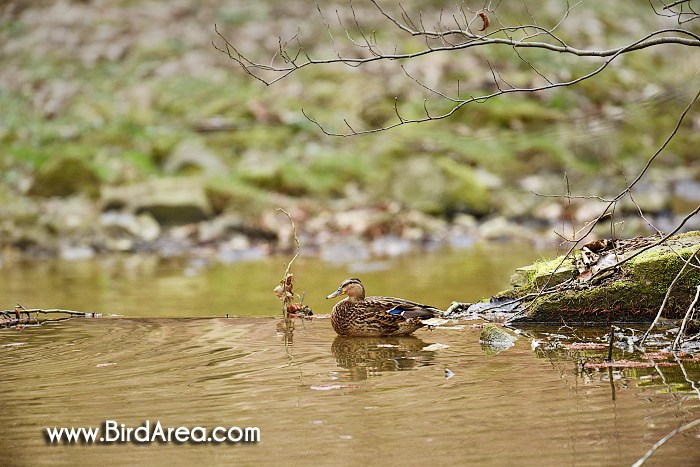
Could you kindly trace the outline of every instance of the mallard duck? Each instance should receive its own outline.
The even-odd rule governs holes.
[[[364,287],[359,278],[348,278],[341,283],[337,290],[325,297],[329,299],[342,295],[348,296],[334,305],[331,315],[331,322],[334,329],[339,335],[346,336],[374,337],[379,336],[404,336],[410,334],[419,328],[432,323],[426,321],[441,315],[442,311],[434,307],[421,304],[399,298],[376,296],[366,297]]]

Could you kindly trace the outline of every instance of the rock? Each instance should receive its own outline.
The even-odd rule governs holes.
[[[479,232],[482,237],[489,240],[500,239],[507,239],[512,237],[515,226],[509,223],[507,219],[501,216],[486,220],[479,227]]]
[[[409,159],[398,167],[390,178],[391,187],[390,192],[391,196],[408,207],[430,214],[447,214],[466,213],[481,217],[490,211],[490,194],[484,184],[479,179],[477,174],[471,167],[464,165],[445,157],[439,158],[425,156]]]
[[[354,235],[362,235],[369,231],[371,227],[380,224],[384,219],[384,214],[376,209],[366,208],[359,208],[335,213],[334,218],[334,223],[338,230],[345,233],[350,233]]]
[[[55,250],[55,239],[44,229],[38,228],[35,226],[14,226],[9,230],[9,234],[2,239],[3,244],[12,246],[24,252],[40,250]]]
[[[366,260],[370,258],[370,254],[364,242],[357,239],[350,238],[321,244],[319,253],[322,260],[335,263],[348,263]]]
[[[140,213],[136,218],[136,228],[133,232],[139,239],[146,241],[152,241],[158,238],[161,234],[162,230],[159,223],[148,213]]]
[[[475,217],[471,215],[467,214],[459,214],[454,218],[452,223],[456,226],[461,227],[472,230],[477,227],[478,223]]]
[[[516,269],[514,273],[511,277],[510,282],[511,286],[516,287],[524,287],[530,284],[531,278],[536,272],[538,266],[534,265],[530,265],[522,267]]]
[[[577,223],[582,224],[592,221],[602,214],[607,204],[598,200],[592,199],[582,199],[580,200],[576,200],[574,204],[575,209],[574,214],[574,219]]]
[[[159,237],[161,233],[161,227],[153,217],[147,213],[136,215],[126,212],[109,211],[102,214],[99,221],[108,236],[122,238],[126,237],[146,241],[152,241]]]
[[[39,222],[47,227],[48,230],[59,236],[63,236],[74,233],[82,233],[90,231],[97,223],[98,215],[98,211],[95,203],[83,196],[73,196],[66,198],[54,198],[46,200],[40,204],[42,212]]]
[[[116,252],[130,252],[134,250],[134,241],[129,238],[106,238],[104,244],[105,248],[109,251]]]
[[[693,210],[697,207],[700,202],[700,181],[694,180],[681,180],[673,185],[673,193],[671,201],[671,205],[675,213],[684,214]]]
[[[494,210],[507,218],[525,218],[530,217],[532,212],[535,208],[541,199],[531,193],[522,191],[512,192],[509,190],[502,190],[494,200]]]
[[[578,274],[576,268],[569,260],[560,265],[550,262],[538,263],[516,269],[511,278],[510,282],[513,287],[523,287],[534,284],[538,287],[544,287],[545,285],[549,287],[557,285],[575,277]]]
[[[90,196],[96,196],[99,190],[99,179],[90,166],[84,160],[73,157],[58,157],[48,162],[40,169],[35,178],[29,191],[29,194],[37,196],[48,197],[57,196],[61,197],[71,195],[77,193],[84,193]]]
[[[554,201],[549,201],[545,200],[537,204],[537,205],[533,210],[532,214],[534,218],[544,220],[551,224],[553,224],[559,221],[560,222],[564,214],[564,209],[561,203]]]
[[[228,174],[228,168],[218,155],[206,147],[201,141],[195,140],[184,140],[176,146],[171,154],[166,160],[163,166],[164,171],[169,174],[186,173],[191,172],[192,169],[210,176],[219,176]]]
[[[479,173],[467,165],[459,163],[449,158],[439,158],[436,163],[442,170],[444,175],[447,179],[445,198],[443,204],[450,213],[467,213],[480,217],[490,213],[490,194],[485,184],[491,183],[497,186],[497,181],[488,175],[482,174],[484,180],[479,179]]]
[[[390,180],[391,185],[390,192],[393,198],[401,202],[410,208],[429,213],[441,213],[444,209],[443,201],[446,195],[446,177],[431,157],[416,157],[408,160],[398,165]]]
[[[670,209],[671,205],[671,197],[670,189],[667,182],[654,182],[646,180],[642,180],[633,187],[632,192],[632,200],[629,196],[625,196],[618,205],[616,209],[625,214],[637,214],[640,208],[643,213],[648,214],[659,213]]]
[[[76,261],[89,259],[93,257],[95,253],[94,249],[88,245],[76,245],[69,243],[62,243],[59,247],[59,254],[60,258],[69,261]]]
[[[223,243],[218,249],[216,255],[217,260],[226,264],[243,261],[259,260],[267,256],[269,253],[268,249],[263,245],[259,245],[251,246],[249,241],[244,235],[236,235],[228,241]]]
[[[591,269],[586,269],[579,275],[576,270],[563,269],[560,279],[564,279],[569,274],[576,276],[572,284],[526,300],[529,293],[541,291],[548,272],[554,270],[562,261],[562,257],[539,263],[532,267],[522,268],[513,282],[523,284],[528,277],[530,282],[499,294],[495,297],[500,300],[522,300],[524,313],[517,323],[559,323],[576,324],[648,322],[656,316],[661,305],[665,302],[664,317],[675,319],[683,316],[694,296],[696,287],[700,282],[700,269],[687,267],[674,285],[669,296],[665,298],[671,284],[679,274],[689,256],[696,253],[700,247],[700,232],[696,231],[673,236],[664,245],[653,245],[660,237],[637,238],[619,241],[617,250],[605,252],[598,261],[598,269],[604,264],[616,264],[626,258],[631,258],[613,269],[602,271],[596,277]],[[650,246],[648,250],[641,251],[645,246]],[[564,266],[571,262],[565,259]]]
[[[519,184],[522,189],[528,192],[543,194],[552,194],[561,193],[561,188],[564,187],[563,180],[560,175],[546,174],[537,174],[533,175],[527,175],[519,179]]]
[[[203,222],[199,224],[198,235],[198,242],[203,243],[215,242],[215,241],[228,238],[232,233],[241,232],[244,228],[244,223],[241,217],[234,214],[223,214],[209,221]]]
[[[493,324],[485,324],[480,335],[480,343],[485,351],[489,354],[497,353],[512,347],[517,339],[516,337],[511,335],[502,328]]]
[[[413,245],[409,240],[393,235],[387,235],[374,239],[370,244],[373,255],[383,257],[397,257],[405,254],[412,250]]]
[[[177,177],[179,178],[168,178],[156,179],[140,184],[115,187],[103,187],[101,195],[103,205],[108,208],[119,208],[135,214],[148,213],[161,225],[179,225],[201,221],[210,217],[212,213],[205,190],[198,178]]]
[[[499,216],[487,220],[480,225],[478,229],[478,232],[481,238],[488,240],[508,240],[519,239],[528,240],[533,238],[537,235],[529,229],[525,227],[511,222],[503,216]]]

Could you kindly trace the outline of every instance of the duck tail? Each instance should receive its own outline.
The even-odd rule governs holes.
[[[433,318],[425,319],[420,319],[420,322],[424,325],[431,327],[440,326],[449,322],[450,322],[450,320],[445,318],[435,317],[431,317]]]

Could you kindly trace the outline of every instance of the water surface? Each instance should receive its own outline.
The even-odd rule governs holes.
[[[605,371],[578,373],[576,361],[533,353],[528,339],[521,339],[513,349],[491,357],[478,344],[478,329],[419,331],[415,337],[374,339],[336,337],[327,319],[295,324],[291,345],[285,345],[278,320],[270,318],[200,319],[123,319],[113,320],[75,320],[3,334],[0,362],[3,372],[3,410],[0,414],[0,457],[21,465],[48,464],[203,464],[428,465],[481,464],[506,465],[629,465],[669,431],[700,416],[697,392],[677,392],[669,369],[636,373],[615,371],[615,400]],[[255,426],[261,429],[261,441],[256,445],[174,444],[47,445],[41,428],[57,426],[99,426],[108,418],[135,428],[147,420],[169,426]],[[691,432],[675,436],[657,455],[662,464],[689,465],[700,460],[697,437]],[[435,342],[449,347],[431,351],[425,348]],[[455,374],[447,380],[446,368]]]
[[[629,465],[669,431],[700,417],[697,384],[700,372],[697,365],[617,370],[581,370],[578,362],[591,356],[533,350],[529,336],[521,336],[513,348],[495,355],[480,348],[478,328],[420,330],[411,338],[342,338],[335,335],[328,320],[296,321],[293,331],[285,333],[280,319],[271,317],[279,307],[271,292],[282,271],[278,259],[254,263],[210,266],[135,262],[133,269],[94,263],[41,265],[3,272],[2,297],[19,297],[29,306],[58,306],[85,310],[94,302],[98,311],[119,313],[128,317],[74,320],[0,331],[0,371],[2,375],[3,409],[0,413],[0,459],[11,465],[168,465],[199,464],[274,465]],[[329,265],[313,260],[299,263],[296,274],[307,281],[309,303],[324,312],[330,304],[321,298],[349,274],[358,275],[382,293],[402,295],[443,306],[454,298],[474,299],[505,288],[510,271],[523,252],[480,249],[463,252],[442,252],[426,258],[391,259],[388,269],[369,271],[366,265]],[[262,439],[256,444],[133,443],[49,445],[43,433],[45,426],[100,427],[108,419],[136,428],[147,420],[168,427],[258,426]],[[651,465],[697,465],[700,460],[698,430],[689,430],[672,438],[652,459]],[[254,316],[223,318],[230,311]],[[185,319],[159,316],[190,316]]]
[[[152,256],[111,256],[95,260],[80,262],[53,261],[11,265],[0,269],[0,296],[6,302],[0,306],[10,310],[17,301],[27,308],[59,308],[135,317],[188,317],[273,316],[281,313],[281,306],[272,291],[282,277],[289,257],[277,257],[224,264],[202,259],[162,259]],[[351,276],[360,277],[371,295],[395,295],[445,308],[453,301],[474,301],[507,288],[514,269],[550,253],[536,251],[526,245],[484,245],[462,250],[447,250],[377,260],[360,258],[355,261],[332,263],[302,256],[292,264],[296,277],[295,292],[305,294],[305,302],[318,314],[329,313],[333,303],[325,300],[325,296],[337,288],[342,280]]]

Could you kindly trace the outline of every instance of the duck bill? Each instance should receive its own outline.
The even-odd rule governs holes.
[[[343,292],[341,288],[339,288],[339,289],[330,294],[325,298],[327,299],[331,299],[343,294]]]

